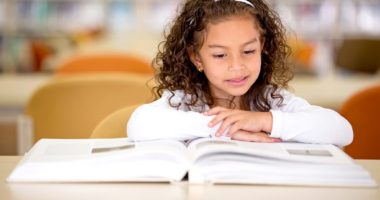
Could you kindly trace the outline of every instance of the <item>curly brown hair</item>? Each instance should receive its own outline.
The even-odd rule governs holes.
[[[190,49],[196,52],[201,48],[204,37],[198,37],[199,33],[204,32],[208,23],[213,22],[217,22],[231,16],[242,15],[249,15],[253,17],[259,29],[264,46],[262,52],[262,62],[260,74],[257,80],[241,98],[241,103],[240,107],[246,110],[269,111],[271,108],[268,98],[279,99],[279,105],[283,102],[283,97],[275,91],[280,88],[287,88],[289,81],[293,78],[293,73],[287,61],[290,54],[290,49],[286,42],[285,29],[277,13],[262,0],[249,0],[254,6],[254,7],[242,2],[231,0],[186,0],[170,29],[169,33],[165,34],[165,40],[160,43],[159,50],[153,62],[157,65],[156,80],[158,84],[153,89],[157,97],[161,97],[165,89],[171,91],[173,98],[175,90],[183,90],[186,95],[191,97],[189,101],[184,102],[188,108],[190,108],[200,102],[213,107],[215,100],[211,94],[208,81],[204,73],[199,72],[190,59],[188,52]],[[180,105],[173,105],[170,97],[169,102],[172,107],[179,107]]]

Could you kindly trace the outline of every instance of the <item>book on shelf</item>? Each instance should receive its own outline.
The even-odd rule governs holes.
[[[187,179],[190,184],[245,184],[323,186],[349,186],[374,187],[378,185],[368,172],[340,149],[332,145],[293,143],[261,143],[237,141],[219,138],[200,138],[185,142],[170,140],[162,140],[138,142],[133,142],[125,138],[116,138],[112,139],[40,139],[23,158],[7,178],[7,182],[145,182],[175,182]]]

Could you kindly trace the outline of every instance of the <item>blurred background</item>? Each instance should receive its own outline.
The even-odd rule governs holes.
[[[129,54],[150,62],[156,53],[164,31],[168,29],[169,22],[176,14],[177,7],[181,4],[182,0],[0,0],[0,154],[16,154],[17,117],[24,112],[29,98],[37,88],[48,81],[52,77],[59,66],[74,56],[107,53]],[[312,103],[333,109],[338,111],[343,102],[354,93],[370,85],[379,84],[380,78],[380,0],[270,0],[269,3],[277,10],[288,30],[288,39],[293,51],[291,58],[296,70],[296,78],[290,83],[292,91]]]

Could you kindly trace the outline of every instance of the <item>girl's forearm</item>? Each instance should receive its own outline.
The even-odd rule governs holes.
[[[353,138],[353,133],[352,128],[348,121],[332,110],[331,110],[315,106],[309,110],[291,113],[278,111],[272,111],[273,119],[273,124],[271,136],[280,138],[285,141],[295,141],[309,143],[318,143],[333,144],[339,146],[345,146],[351,143]]]
[[[207,125],[211,118],[210,116],[206,116],[200,113],[189,111],[182,111],[172,108],[152,106],[151,104],[146,104],[135,110],[130,119],[127,126],[127,132],[128,136],[131,140],[138,141],[162,139],[189,140],[198,137],[209,137],[214,134],[219,126],[216,126],[210,129]]]

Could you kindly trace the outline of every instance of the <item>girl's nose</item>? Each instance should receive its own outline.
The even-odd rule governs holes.
[[[244,68],[245,66],[243,58],[242,59],[241,55],[237,55],[235,56],[231,56],[229,62],[229,70],[231,71],[240,70]]]

